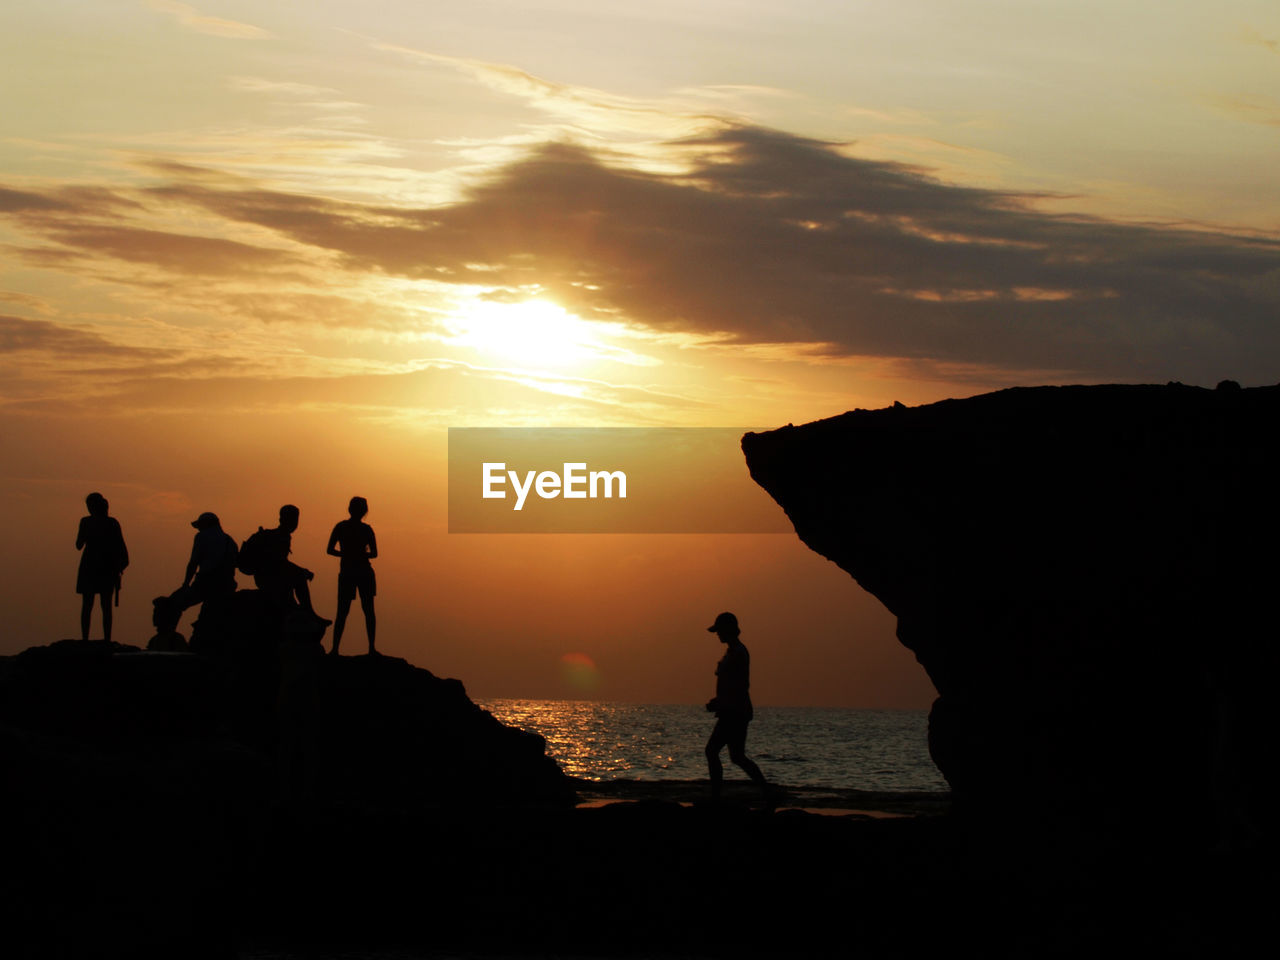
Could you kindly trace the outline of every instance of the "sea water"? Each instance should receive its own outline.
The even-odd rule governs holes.
[[[927,711],[758,706],[749,729],[747,751],[771,782],[794,787],[821,787],[893,792],[945,791],[948,787],[927,753]],[[476,702],[504,723],[538,733],[547,740],[547,751],[568,775],[591,780],[696,780],[708,776],[703,749],[715,720],[701,705],[650,705],[578,701],[489,699]]]

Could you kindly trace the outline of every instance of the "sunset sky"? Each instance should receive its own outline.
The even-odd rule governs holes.
[[[1269,0],[772,2],[355,2],[351,0],[44,0],[0,9],[0,489],[9,508],[0,654],[78,634],[74,536],[88,491],[104,493],[132,552],[114,638],[145,644],[152,598],[180,584],[197,513],[212,509],[240,541],[290,501],[302,508],[293,559],[315,570],[317,608],[332,617],[338,564],[322,548],[353,493],[367,497],[379,544],[379,647],[465,684],[472,695],[700,702],[710,695],[719,645],[704,629],[721,609],[737,611],[752,658],[757,703],[927,707],[933,691],[878,602],[791,535],[449,535],[446,530],[447,427],[776,426],[899,401],[914,404],[1034,383],[1280,381],[1280,6]],[[342,647],[363,647],[363,625],[353,616]]]

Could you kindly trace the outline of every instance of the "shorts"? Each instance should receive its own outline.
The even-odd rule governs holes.
[[[363,603],[372,601],[376,593],[376,578],[372,567],[366,567],[362,569],[344,571],[340,570],[338,580],[338,600],[339,604],[352,602],[358,591]]]
[[[717,753],[727,745],[733,754],[739,754],[744,752],[749,720],[746,716],[739,714],[718,717],[707,745],[708,751]]]

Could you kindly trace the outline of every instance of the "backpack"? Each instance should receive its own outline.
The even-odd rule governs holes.
[[[263,562],[265,561],[269,550],[268,539],[265,529],[260,527],[240,546],[236,566],[243,573],[251,576],[261,572]]]

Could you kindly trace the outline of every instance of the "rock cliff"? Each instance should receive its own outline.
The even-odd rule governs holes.
[[[898,639],[916,654],[939,693],[930,717],[930,748],[961,809],[982,815],[1031,806],[1034,815],[1105,832],[1182,823],[1207,842],[1245,843],[1264,829],[1262,800],[1274,787],[1275,713],[1267,706],[1276,673],[1274,593],[1277,534],[1277,438],[1280,434],[1280,387],[1245,389],[1226,381],[1213,391],[1176,384],[1020,388],[917,407],[854,411],[827,420],[743,437],[742,445],[752,477],[783,507],[803,542],[844,569],[898,617]]]

